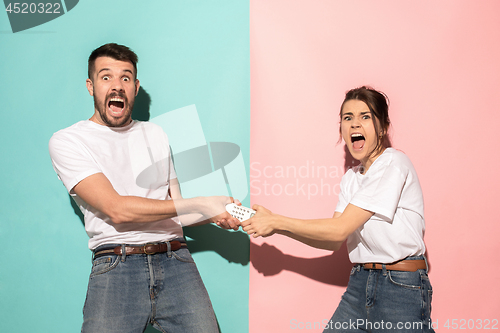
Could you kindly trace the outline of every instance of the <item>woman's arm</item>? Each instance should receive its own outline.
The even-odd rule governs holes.
[[[254,205],[253,209],[257,211],[256,215],[247,221],[242,222],[243,230],[254,237],[266,237],[276,233],[282,234],[311,246],[324,249],[337,250],[347,237],[359,227],[365,223],[374,213],[360,208],[349,203],[343,213],[336,212],[332,218],[308,220],[296,219],[287,217],[273,213],[262,206]]]
[[[344,241],[337,241],[339,242],[331,241],[327,241],[317,240],[297,235],[287,231],[276,230],[276,234],[281,234],[301,242],[312,247],[320,249],[335,251],[339,250],[343,242]],[[339,212],[335,212],[333,218],[339,217],[342,214]]]

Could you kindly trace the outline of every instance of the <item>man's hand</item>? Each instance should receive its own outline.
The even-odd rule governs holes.
[[[232,197],[218,196],[213,197],[209,197],[203,198],[206,200],[204,209],[202,213],[209,221],[216,224],[220,227],[224,229],[229,229],[238,230],[240,225],[240,221],[229,214],[226,210],[226,205],[234,202],[238,205],[242,205],[238,200],[234,200]]]
[[[238,230],[239,226],[239,221],[231,217],[227,212],[225,206],[228,203],[234,202],[241,206],[241,202],[230,197],[223,196],[215,197],[200,197],[192,199],[202,208],[197,210],[190,210],[181,204],[176,204],[176,206],[182,226],[195,226],[210,223],[215,223],[222,228]],[[180,203],[180,201],[184,201],[182,197],[179,184],[177,179],[171,180],[170,195],[174,202]],[[187,215],[185,211],[191,211]]]
[[[260,236],[265,237],[270,236],[276,232],[276,230],[274,227],[274,223],[277,217],[271,211],[262,206],[258,205],[253,205],[252,209],[253,208],[257,213],[251,218],[241,223],[242,228],[249,235],[255,238]]]

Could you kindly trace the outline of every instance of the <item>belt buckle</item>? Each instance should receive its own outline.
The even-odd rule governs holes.
[[[148,253],[146,249],[146,247],[150,245],[152,246],[155,244],[146,244],[143,246],[143,250],[144,254],[148,255],[152,255],[156,253],[155,251]]]

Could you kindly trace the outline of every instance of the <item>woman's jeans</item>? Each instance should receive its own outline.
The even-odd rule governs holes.
[[[352,270],[348,286],[337,309],[326,327],[324,332],[423,332],[434,332],[430,316],[431,312],[432,288],[426,270],[421,269],[414,272],[398,271],[387,271],[384,265],[382,270],[370,269],[365,269],[360,265],[355,265]],[[424,259],[423,255],[406,259],[411,260]]]
[[[219,332],[218,327],[209,297],[188,248],[182,248],[174,252],[171,251],[152,255],[141,254],[131,255],[107,255],[94,259],[88,287],[87,297],[84,308],[84,321],[81,332],[90,333],[136,333],[144,332],[148,324],[152,324],[158,331],[181,333]]]

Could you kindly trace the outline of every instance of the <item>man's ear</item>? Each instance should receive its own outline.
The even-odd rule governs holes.
[[[138,79],[135,80],[136,91],[135,96],[137,96],[140,86],[140,83]]]
[[[86,82],[86,86],[91,97],[92,95],[93,97],[93,83],[91,79],[87,79]]]

